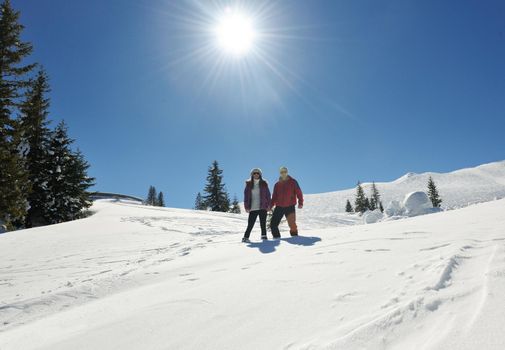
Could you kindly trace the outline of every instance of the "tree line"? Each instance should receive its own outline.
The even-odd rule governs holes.
[[[160,190],[159,194],[154,186],[150,186],[148,192],[146,200],[145,199],[144,204],[148,205],[153,206],[165,207],[165,203],[164,194]]]
[[[20,13],[13,9],[9,0],[4,0],[0,5],[0,199],[0,226],[8,230],[62,222],[79,218],[83,215],[83,210],[91,205],[87,189],[94,184],[94,179],[86,175],[89,165],[80,151],[73,148],[74,141],[69,137],[66,124],[62,121],[53,130],[49,126],[50,87],[48,75],[39,63],[26,63],[33,50],[32,43],[23,41],[21,37],[24,27],[19,21]]]
[[[372,183],[371,189],[371,193],[370,197],[367,197],[361,184],[362,183],[358,181],[354,203],[354,207],[348,199],[346,202],[345,212],[350,213],[354,212],[362,214],[369,210],[373,211],[374,210],[378,209],[382,212],[384,212],[384,208],[381,200],[381,196],[375,182]],[[442,200],[440,196],[436,185],[432,177],[430,175],[428,182],[428,196],[432,203],[433,207],[438,208],[441,206]]]
[[[237,196],[235,195],[232,201],[230,201],[230,197],[226,189],[223,179],[223,171],[219,166],[219,162],[215,161],[209,166],[203,193],[198,192],[196,196],[194,208],[196,210],[206,210],[222,212],[239,213],[241,212]]]
[[[374,181],[372,184],[370,197],[367,197],[360,182],[358,182],[356,190],[355,203],[354,208],[351,204],[349,200],[347,200],[346,205],[346,212],[350,213],[355,212],[363,213],[369,210],[373,210],[380,209],[383,213],[384,208],[382,203],[380,193]]]

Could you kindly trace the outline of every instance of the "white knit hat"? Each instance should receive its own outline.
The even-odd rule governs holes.
[[[288,172],[288,168],[285,166],[281,166],[279,169],[280,172],[284,171]]]
[[[262,170],[259,168],[253,168],[250,173],[251,177],[253,174],[253,173],[258,172],[260,173],[260,176],[262,176]]]

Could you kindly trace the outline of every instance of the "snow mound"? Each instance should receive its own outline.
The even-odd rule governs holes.
[[[378,209],[374,210],[365,212],[363,215],[363,220],[365,224],[370,224],[379,222],[384,218],[384,214]]]
[[[403,216],[404,214],[404,209],[402,205],[399,201],[393,200],[388,205],[385,210],[386,215],[389,217],[399,216]]]
[[[434,208],[428,196],[425,192],[421,191],[418,191],[407,194],[403,202],[403,206],[405,210],[405,214],[408,216],[414,216],[423,215],[431,213],[436,212],[438,208]]]
[[[398,201],[394,200],[389,203],[385,209],[385,213],[388,220],[393,219],[397,219],[406,217],[410,217],[429,214],[434,213],[441,211],[441,208],[434,208],[428,196],[425,192],[419,191],[415,191],[417,192],[412,192],[406,195],[402,203]]]
[[[406,195],[402,203],[396,200],[390,201],[383,214],[380,210],[368,211],[363,214],[363,223],[368,224],[377,223],[382,221],[386,221],[429,214],[439,212],[441,208],[434,208],[427,194],[422,191],[415,191],[417,192],[412,192]]]

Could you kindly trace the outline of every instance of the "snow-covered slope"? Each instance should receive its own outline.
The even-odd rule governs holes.
[[[503,349],[505,345],[505,222],[505,199],[460,209],[393,222],[311,230],[311,223],[301,218],[304,236],[247,245],[238,243],[245,226],[245,216],[158,208],[104,201],[95,202],[96,215],[83,220],[0,235],[0,349],[74,349],[398,349]]]
[[[419,174],[409,173],[392,182],[386,183],[377,183],[385,206],[392,200],[402,201],[407,193],[417,191],[426,191],[428,179],[431,175],[436,183],[443,201],[442,206],[445,210],[464,207],[470,204],[485,202],[505,197],[505,161],[482,165],[474,168],[463,169],[448,173],[425,173]],[[342,214],[347,199],[354,201],[355,189],[340,191],[307,195],[306,206],[300,214],[305,220],[322,227],[328,224],[337,225],[347,225],[353,218]],[[370,192],[370,183],[364,183],[363,187],[368,195]],[[354,223],[362,223],[359,219]]]

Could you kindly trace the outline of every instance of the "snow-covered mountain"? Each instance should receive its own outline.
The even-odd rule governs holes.
[[[381,193],[383,202],[385,206],[392,200],[402,201],[407,193],[418,191],[426,191],[429,176],[432,176],[436,183],[443,201],[442,208],[447,209],[461,208],[472,204],[490,201],[496,199],[505,198],[505,161],[500,161],[471,168],[463,169],[448,173],[436,173],[430,172],[419,174],[409,173],[392,182],[376,182]],[[346,190],[317,194],[306,195],[306,205],[299,215],[314,225],[322,227],[328,224],[337,225],[346,225],[352,223],[361,223],[361,221],[343,214],[346,200],[354,200],[355,188]],[[366,193],[370,193],[371,183],[362,183]]]
[[[61,349],[348,349],[473,349],[505,349],[505,214],[505,199],[491,200],[504,195],[505,161],[447,174],[409,175],[389,184],[379,184],[385,200],[400,199],[408,192],[424,187],[428,176],[434,176],[447,206],[453,208],[485,200],[492,201],[434,214],[370,225],[354,225],[360,220],[357,216],[338,213],[338,207],[354,194],[354,190],[307,196],[307,207],[300,211],[299,222],[303,237],[289,238],[276,241],[259,242],[258,226],[253,233],[251,245],[239,243],[246,224],[247,216],[144,206],[120,199],[96,201],[92,208],[96,215],[78,221],[8,233],[0,235],[0,350]]]

